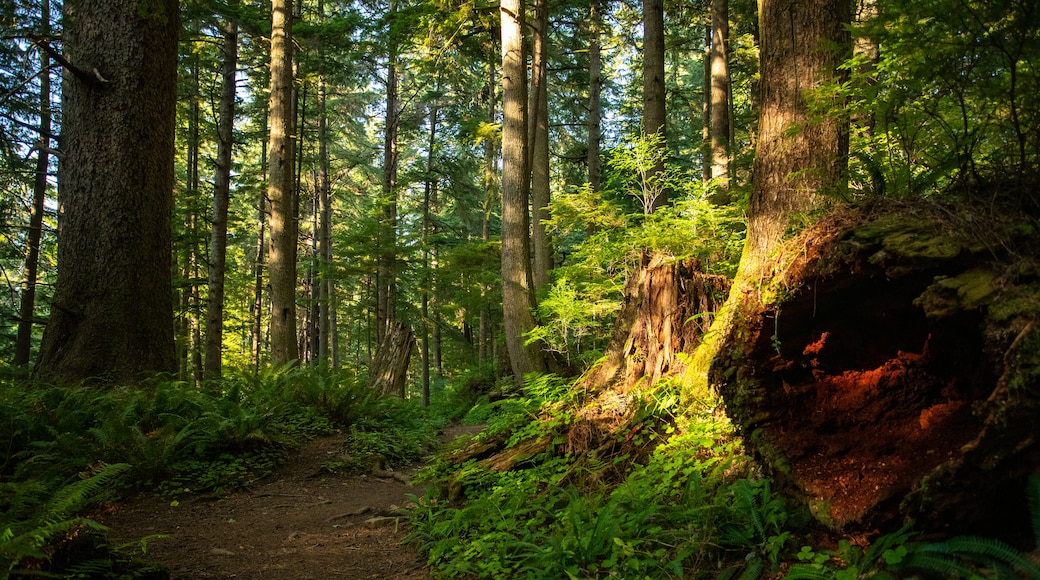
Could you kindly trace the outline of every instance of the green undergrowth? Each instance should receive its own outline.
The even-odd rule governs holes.
[[[57,574],[62,577],[146,577],[155,571],[145,563],[132,565],[145,546],[110,547],[104,537],[104,527],[88,518],[102,505],[134,491],[156,492],[171,498],[194,493],[222,493],[252,484],[272,473],[295,447],[315,437],[337,433],[344,435],[344,455],[355,463],[341,462],[342,468],[363,468],[375,463],[394,466],[424,458],[442,421],[413,401],[379,397],[358,378],[349,373],[331,374],[303,368],[228,371],[222,380],[200,385],[158,378],[136,387],[109,388],[31,384],[23,380],[0,379],[0,578],[8,574]],[[76,570],[109,570],[103,576]]]
[[[672,384],[640,394],[629,404],[629,413],[595,449],[567,451],[580,422],[583,397],[560,380],[542,378],[531,381],[520,397],[477,404],[466,419],[488,425],[474,443],[505,440],[502,456],[544,436],[552,442],[545,449],[498,472],[484,455],[457,464],[456,455],[445,454],[419,476],[432,484],[424,496],[415,498],[408,541],[423,551],[435,578],[718,578],[722,579],[807,578],[850,580],[861,578],[1040,578],[1035,559],[996,539],[960,537],[941,542],[917,542],[911,526],[872,537],[870,544],[838,538],[820,529],[803,506],[788,504],[745,453],[729,422],[710,404],[700,405],[701,411],[678,413]],[[1029,482],[1034,524],[1040,534],[1040,477]]]

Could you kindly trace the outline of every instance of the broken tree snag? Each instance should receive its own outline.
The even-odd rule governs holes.
[[[634,271],[626,285],[624,302],[617,318],[603,359],[581,379],[581,384],[588,392],[597,393],[609,388],[625,391],[644,378],[651,384],[666,375],[680,373],[684,364],[675,357],[679,353],[692,353],[711,324],[715,312],[725,300],[731,280],[723,276],[704,274],[696,260],[691,259],[679,260],[659,254],[643,254],[640,267]]]
[[[1014,220],[967,210],[961,213],[926,205],[904,205],[887,209],[838,211],[785,245],[772,277],[743,298],[733,330],[724,340],[709,375],[725,399],[729,415],[773,476],[832,528],[870,530],[911,517],[924,529],[962,533],[1009,532],[1009,522],[1023,519],[1025,476],[1040,468],[1040,455],[1035,442],[1040,412],[1040,333],[1035,322],[1040,314],[1040,271],[1037,242],[1027,235],[996,237],[997,232],[1014,230]]]
[[[576,414],[577,420],[568,427],[562,451],[578,455],[589,453],[620,455],[634,451],[631,434],[645,426],[631,423],[638,406],[636,399],[641,390],[652,390],[656,382],[663,378],[678,376],[686,370],[687,362],[683,354],[692,355],[710,326],[716,310],[725,302],[731,281],[723,276],[705,274],[696,260],[645,254],[626,285],[624,303],[616,321],[603,359],[577,382],[577,387],[587,392],[587,398]]]
[[[370,386],[382,395],[395,395],[403,398],[405,394],[405,383],[411,355],[416,342],[412,331],[402,323],[394,323],[385,335],[378,347],[369,370],[369,380]]]
[[[653,383],[661,378],[681,374],[686,366],[680,354],[692,354],[710,325],[715,311],[726,298],[730,282],[727,278],[703,273],[697,261],[645,253],[626,285],[624,303],[616,321],[603,359],[578,380],[574,388],[585,391],[585,399],[575,413],[576,418],[557,439],[556,445],[551,438],[540,437],[518,442],[511,448],[500,449],[506,442],[504,437],[497,448],[481,442],[474,443],[452,460],[458,463],[472,458],[481,459],[481,465],[494,470],[513,470],[534,455],[545,451],[571,453],[577,456],[600,455],[617,456],[634,451],[637,446],[635,434],[646,425],[632,423],[637,409],[638,390],[653,389]],[[457,479],[453,485],[462,486]]]

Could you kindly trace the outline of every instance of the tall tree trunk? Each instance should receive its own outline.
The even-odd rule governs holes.
[[[589,110],[587,122],[588,145],[587,160],[588,181],[591,189],[596,192],[600,189],[601,177],[601,132],[602,106],[601,102],[602,86],[602,78],[601,35],[602,21],[600,0],[592,0],[590,4],[589,27]]]
[[[503,315],[507,347],[514,378],[521,385],[527,372],[544,370],[545,366],[540,353],[535,346],[524,346],[524,337],[535,325],[532,313],[533,299],[531,284],[528,199],[526,194],[528,179],[526,164],[527,124],[527,82],[524,52],[524,5],[517,0],[506,0],[500,3],[502,46],[503,122],[502,129],[502,174],[501,181],[502,203],[501,261],[503,292]]]
[[[535,0],[532,30],[531,97],[529,101],[528,127],[531,182],[532,222],[532,280],[534,291],[549,284],[549,273],[552,267],[551,244],[544,221],[549,219],[548,206],[550,202],[548,107],[547,54],[548,0]]]
[[[437,183],[434,173],[435,157],[438,117],[438,105],[436,100],[430,105],[429,120],[429,134],[427,146],[427,163],[424,190],[422,229],[423,260],[425,268],[425,273],[421,299],[422,336],[421,343],[422,373],[422,396],[424,406],[429,406],[430,400],[430,336],[431,332],[430,315],[430,296],[434,281],[433,265],[431,261],[432,253],[429,246],[432,223],[431,216],[431,204],[437,188]]]
[[[485,193],[481,229],[481,239],[486,244],[490,242],[491,236],[491,215],[497,202],[498,182],[497,176],[498,148],[494,139],[487,138],[484,143],[483,178],[483,189]],[[478,337],[478,359],[481,364],[486,364],[490,361],[488,347],[492,339],[491,324],[491,305],[487,296],[490,289],[485,284],[481,289],[481,304]],[[496,78],[496,65],[492,62],[488,62],[488,68],[489,80],[487,90],[488,122],[493,124],[497,121]]]
[[[206,335],[206,374],[208,378],[219,378],[222,372],[222,356],[225,270],[227,246],[227,229],[235,110],[238,31],[237,23],[228,18],[224,26],[221,91],[218,109],[218,140],[215,166],[208,273],[208,291]]]
[[[665,65],[664,40],[664,0],[643,0],[643,136],[657,135],[661,137],[660,147],[665,148],[666,121]],[[651,211],[655,210],[668,202],[668,190],[663,190],[652,202]],[[663,154],[650,175],[657,174],[664,170],[664,157]]]
[[[58,246],[58,276],[51,320],[46,328],[36,371],[38,376],[71,382],[87,380],[134,383],[150,372],[176,371],[171,273],[174,133],[177,63],[178,7],[175,0],[156,0],[145,14],[138,2],[127,0],[67,1],[64,37],[66,58],[77,68],[66,73],[63,85],[62,157],[59,162],[59,197],[62,208]]]
[[[331,340],[334,282],[330,270],[332,266],[331,227],[331,211],[328,139],[328,119],[326,105],[326,90],[325,75],[320,75],[318,79],[318,145],[319,149],[318,196],[320,212],[320,222],[318,228],[319,251],[320,255],[319,280],[319,304],[320,310],[318,356],[318,361],[321,368],[329,365]]]
[[[295,161],[293,126],[293,55],[292,42],[293,8],[291,0],[272,0],[271,69],[268,123],[270,134],[268,170],[269,174],[268,197],[270,204],[270,238],[268,252],[268,265],[271,293],[270,349],[272,362],[278,366],[299,359],[299,354],[296,333],[296,298],[297,276],[296,260],[297,228],[293,183]]]
[[[265,239],[266,227],[266,195],[263,191],[259,194],[257,213],[257,240],[255,252],[253,279],[253,298],[250,304],[250,329],[251,363],[255,368],[259,363],[261,346],[263,339],[263,321],[264,315],[263,302],[265,251],[266,243]]]
[[[395,319],[396,294],[397,206],[398,135],[399,121],[398,50],[396,39],[392,33],[397,11],[397,0],[390,0],[388,18],[390,22],[386,88],[386,104],[383,157],[383,174],[379,236],[376,308],[376,339],[379,344]]]
[[[199,219],[194,207],[201,197],[199,164],[201,143],[200,59],[197,53],[191,58],[191,82],[189,128],[187,147],[187,160],[186,191],[192,207],[186,214],[185,220],[187,243],[187,253],[184,274],[187,281],[188,307],[185,313],[188,333],[188,357],[191,376],[197,386],[203,378],[202,342],[200,314],[202,302],[200,284],[200,263],[202,259],[200,243]]]
[[[759,137],[755,155],[747,237],[733,288],[706,341],[696,353],[695,365],[699,372],[706,372],[721,341],[725,341],[742,309],[753,307],[760,300],[759,283],[772,267],[770,259],[788,228],[792,216],[819,207],[828,192],[842,187],[848,155],[847,125],[834,118],[811,120],[808,115],[805,91],[834,80],[846,55],[840,48],[848,46],[849,40],[845,27],[850,21],[850,6],[843,0],[832,0],[809,4],[793,0],[763,0],[760,5],[762,97],[759,124]]]
[[[31,215],[26,241],[26,257],[20,289],[20,308],[14,360],[14,366],[25,366],[30,362],[32,339],[32,331],[35,315],[36,293],[40,248],[42,237],[45,202],[47,190],[52,117],[50,104],[51,96],[50,62],[47,52],[41,48],[39,55],[41,68],[40,79],[40,109],[36,164]],[[45,37],[50,35],[50,0],[43,0],[41,4],[41,34]]]
[[[702,172],[702,179],[705,184],[710,181],[712,174],[711,122],[711,53],[712,27],[710,23],[705,28],[703,63],[703,89],[702,112],[702,143],[701,148],[702,162],[701,166]]]
[[[728,60],[729,27],[728,18],[728,0],[712,0],[711,6],[712,18],[712,32],[710,53],[711,59],[711,132],[712,178],[718,180],[719,188],[724,191],[728,188],[730,152],[730,117],[729,113],[730,79]]]

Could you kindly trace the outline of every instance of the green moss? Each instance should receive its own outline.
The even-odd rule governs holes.
[[[1040,391],[1040,329],[1034,326],[1028,335],[1024,337],[1015,352],[1009,370],[1008,388],[1012,391],[1020,389],[1031,389],[1035,391]]]
[[[835,523],[831,511],[831,504],[829,500],[821,498],[808,498],[807,503],[809,510],[815,519],[825,526],[834,529]]]
[[[914,301],[915,305],[922,308],[927,316],[934,319],[942,318],[963,310],[972,310],[987,304],[993,300],[995,292],[994,285],[996,274],[985,268],[972,268],[955,277],[939,277]]]
[[[853,240],[871,245],[880,245],[886,253],[906,258],[951,259],[966,251],[977,251],[976,242],[944,232],[940,226],[926,219],[902,214],[896,214],[881,217],[876,220],[858,227],[852,230]]]
[[[989,318],[996,322],[1005,322],[1020,316],[1026,316],[1032,318],[1040,318],[1040,281],[1018,286],[1006,292],[989,306],[988,313]]]

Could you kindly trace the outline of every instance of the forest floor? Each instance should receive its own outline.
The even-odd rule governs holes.
[[[416,467],[393,473],[383,471],[350,475],[330,472],[326,466],[337,458],[344,435],[320,438],[303,445],[279,471],[250,488],[220,496],[200,495],[180,498],[176,501],[152,494],[136,496],[102,519],[115,543],[136,545],[149,536],[145,559],[167,566],[173,579],[264,578],[291,580],[325,578],[421,580],[431,578],[420,555],[413,547],[401,543],[407,532],[397,509],[409,501],[408,495],[422,496],[424,490],[406,483]],[[440,439],[446,444],[459,435],[476,434],[481,427],[459,426],[446,429]]]

